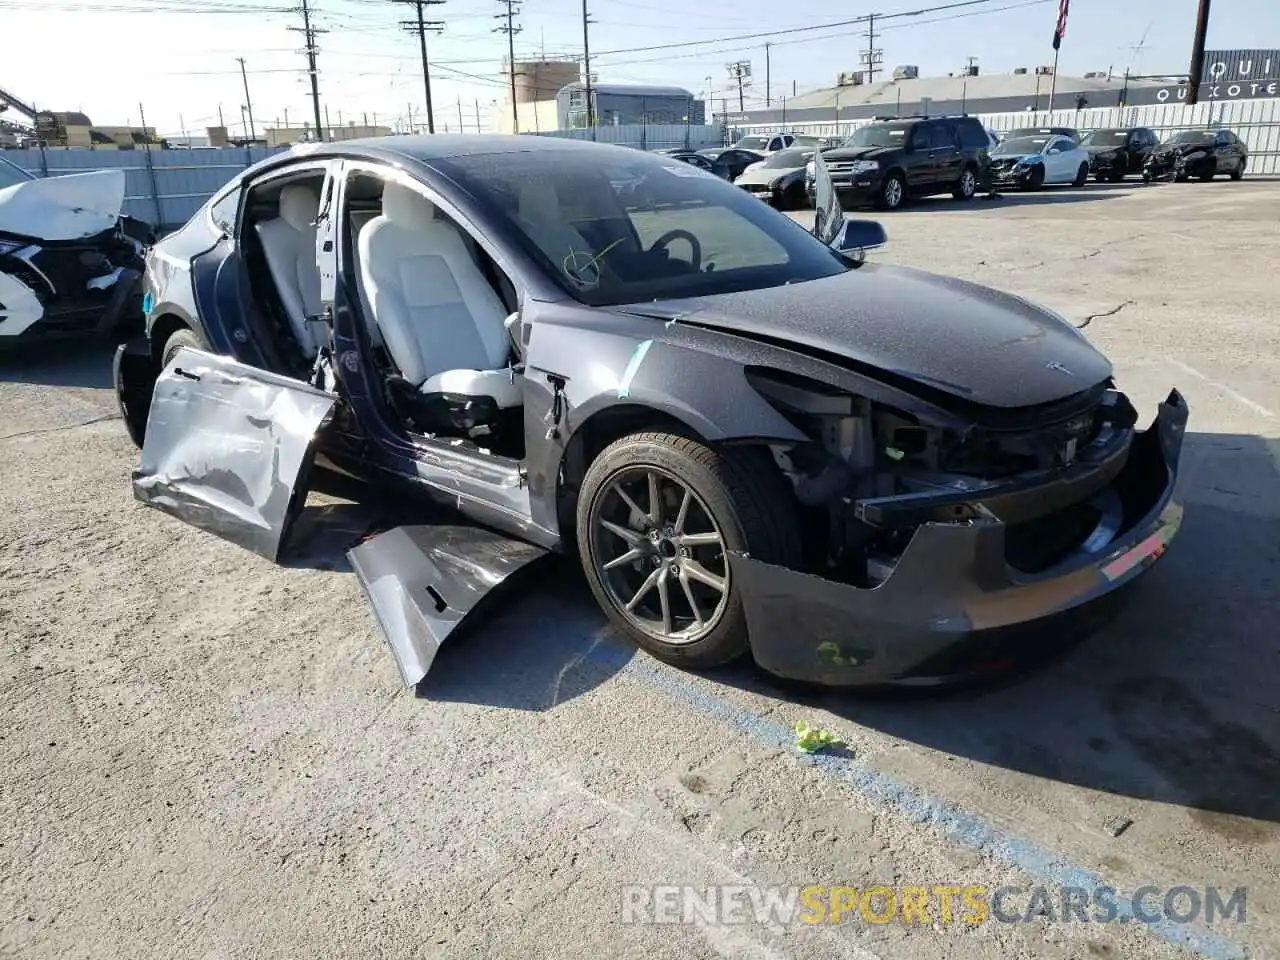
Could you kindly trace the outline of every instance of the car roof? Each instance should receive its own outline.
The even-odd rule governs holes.
[[[334,158],[350,158],[380,160],[394,165],[430,167],[435,161],[457,158],[500,154],[574,152],[598,155],[602,161],[625,152],[629,156],[644,152],[616,145],[571,139],[523,135],[394,135],[356,139],[327,143],[305,143],[271,156],[245,171],[238,179],[252,177],[297,163]]]

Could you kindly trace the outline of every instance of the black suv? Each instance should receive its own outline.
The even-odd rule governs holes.
[[[875,122],[859,129],[838,147],[822,153],[841,202],[871,202],[883,210],[898,209],[908,198],[948,193],[961,200],[969,200],[988,178],[988,134],[976,117],[960,116],[928,118],[906,118]],[[810,200],[815,199],[812,168],[805,177]]]
[[[1140,128],[1109,128],[1092,131],[1080,143],[1089,152],[1091,171],[1098,181],[1107,180],[1117,183],[1129,173],[1142,173],[1148,157],[1159,144],[1159,138],[1151,129]]]

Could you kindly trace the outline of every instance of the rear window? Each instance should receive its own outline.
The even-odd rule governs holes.
[[[965,148],[980,148],[989,146],[989,141],[986,131],[978,121],[960,121],[953,124],[961,145]]]

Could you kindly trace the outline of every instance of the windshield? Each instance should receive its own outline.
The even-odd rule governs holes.
[[[1179,144],[1198,144],[1205,145],[1212,144],[1214,140],[1213,134],[1202,131],[1187,131],[1176,134],[1169,142]]]
[[[788,149],[774,154],[764,161],[763,167],[771,169],[803,167],[813,155],[813,150]]]
[[[1048,137],[1024,137],[1004,141],[993,151],[991,155],[1026,155],[1040,153],[1048,141]]]
[[[741,139],[733,146],[740,149],[760,151],[765,149],[768,142],[767,138],[760,136],[749,136]]]
[[[15,165],[0,157],[0,189],[9,187],[35,179],[34,177]]]
[[[910,127],[873,124],[861,128],[843,142],[842,147],[848,148],[869,147],[901,147],[905,141],[905,136]]]
[[[1086,146],[1122,146],[1127,143],[1129,130],[1099,130],[1091,133],[1085,137],[1082,143]]]
[[[791,219],[725,181],[685,165],[629,151],[594,149],[543,150],[467,156],[434,162],[443,174],[462,186],[492,218],[511,228],[523,248],[574,298],[593,307],[759,289],[835,275],[852,268],[848,262]]]

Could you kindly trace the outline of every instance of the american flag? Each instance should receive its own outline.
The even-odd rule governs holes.
[[[1055,51],[1059,49],[1062,38],[1065,32],[1069,6],[1069,0],[1060,0],[1058,17],[1052,44]]]

